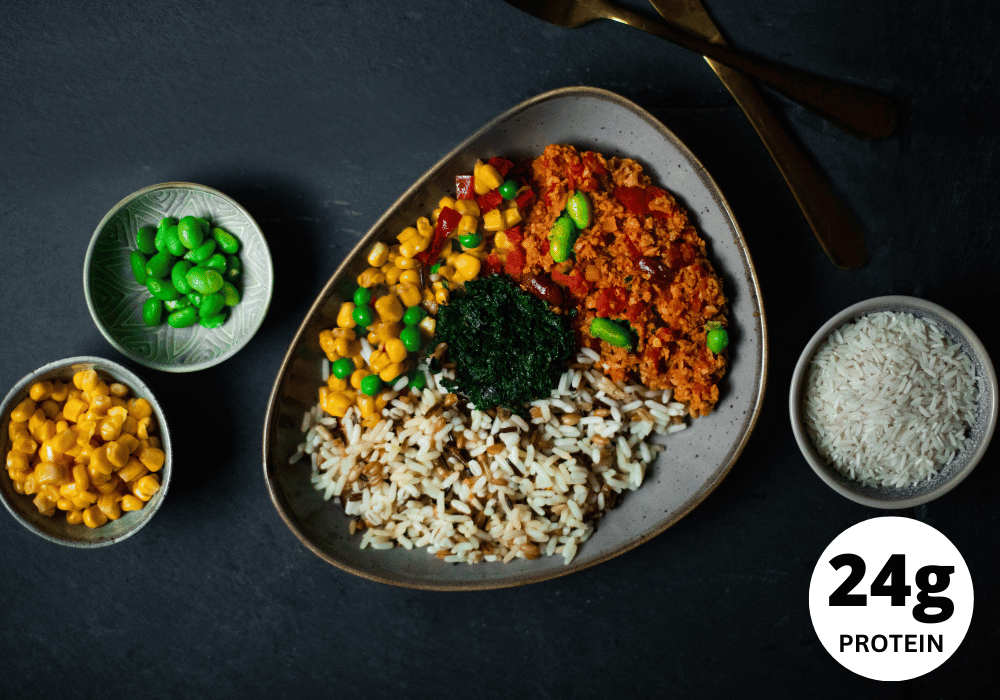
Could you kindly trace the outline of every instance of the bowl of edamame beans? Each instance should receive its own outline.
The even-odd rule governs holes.
[[[87,252],[84,269],[84,288],[89,311],[102,334],[115,348],[134,361],[154,369],[173,372],[188,372],[207,368],[226,360],[245,346],[263,323],[272,295],[274,274],[269,248],[259,225],[243,207],[223,193],[203,185],[183,182],[171,182],[149,186],[130,195],[114,206],[97,226]]]

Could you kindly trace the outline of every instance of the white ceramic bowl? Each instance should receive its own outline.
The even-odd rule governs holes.
[[[132,372],[119,364],[99,357],[79,356],[51,362],[26,375],[9,391],[0,407],[0,427],[0,453],[6,456],[10,443],[8,425],[11,411],[27,396],[31,385],[38,381],[59,380],[69,384],[77,371],[93,368],[106,382],[117,381],[129,387],[132,396],[145,398],[151,403],[166,460],[158,475],[162,486],[141,510],[123,513],[121,517],[93,530],[82,524],[74,525],[67,524],[63,513],[59,511],[51,517],[41,515],[33,504],[31,496],[16,493],[6,471],[0,475],[0,496],[6,508],[16,520],[29,530],[51,542],[79,548],[93,548],[117,543],[134,534],[147,524],[160,507],[167,494],[172,472],[172,449],[166,418],[152,391]]]
[[[226,360],[245,346],[263,323],[272,295],[274,274],[270,252],[260,227],[245,209],[225,194],[203,185],[181,182],[172,182],[150,186],[133,193],[114,206],[97,226],[86,254],[83,277],[88,309],[101,332],[115,348],[134,361],[154,369],[172,372],[189,372],[207,368]],[[204,217],[235,235],[241,243],[239,256],[243,269],[242,278],[237,282],[242,298],[221,327],[208,329],[197,324],[176,330],[164,322],[152,329],[142,322],[142,305],[151,296],[146,288],[135,280],[128,257],[136,248],[135,233],[143,225],[155,225],[165,216],[180,218],[188,214]]]
[[[926,300],[905,296],[884,296],[866,300],[848,307],[830,319],[815,333],[801,354],[794,371],[789,398],[789,408],[793,432],[805,459],[820,478],[838,493],[863,505],[885,509],[903,509],[926,503],[943,495],[955,487],[970,474],[987,449],[995,427],[998,413],[996,373],[986,349],[970,327],[947,309]],[[809,368],[813,357],[830,333],[844,325],[876,312],[905,312],[932,323],[962,348],[972,361],[979,395],[974,422],[960,451],[933,477],[914,486],[902,487],[869,486],[847,477],[822,459],[808,435],[804,420],[803,400]]]

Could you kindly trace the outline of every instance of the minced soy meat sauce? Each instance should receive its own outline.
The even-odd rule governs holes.
[[[683,209],[668,191],[652,185],[639,164],[630,159],[606,158],[597,152],[580,152],[568,145],[549,145],[540,157],[516,165],[514,173],[529,184],[537,196],[519,232],[511,235],[503,264],[505,271],[518,279],[524,288],[552,304],[557,311],[577,310],[573,325],[580,343],[600,353],[608,375],[615,381],[636,381],[652,389],[673,389],[675,400],[688,404],[693,417],[708,414],[719,399],[718,383],[726,371],[727,353],[714,354],[706,345],[706,333],[714,323],[727,328],[726,301],[720,280],[706,256],[706,246]],[[578,189],[587,193],[591,201],[592,225],[579,233],[570,259],[557,264],[549,254],[549,232],[572,194]],[[632,349],[620,348],[592,337],[587,330],[594,316],[627,321],[638,340]]]

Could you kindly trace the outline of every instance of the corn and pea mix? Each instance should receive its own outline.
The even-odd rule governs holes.
[[[71,383],[45,380],[31,384],[28,396],[12,410],[8,425],[10,444],[6,457],[7,470],[16,493],[34,496],[33,505],[46,517],[63,510],[68,524],[83,524],[93,529],[122,516],[123,512],[140,510],[160,489],[159,473],[165,462],[151,403],[144,398],[131,396],[131,390],[122,383],[104,381],[93,368],[74,373]]]

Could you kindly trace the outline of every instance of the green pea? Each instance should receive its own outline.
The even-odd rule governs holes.
[[[186,296],[182,296],[177,299],[163,302],[163,306],[168,313],[190,307],[191,303]]]
[[[418,306],[414,306],[408,308],[404,314],[403,319],[404,325],[409,326],[416,326],[423,320],[426,314],[422,307]]]
[[[169,227],[166,232],[164,239],[165,243],[165,247],[173,256],[180,257],[186,254],[187,250],[181,241],[178,231],[178,227]]]
[[[340,358],[331,364],[331,370],[335,377],[339,379],[345,379],[349,378],[356,368],[352,360],[345,358]]]
[[[207,318],[216,315],[225,308],[225,301],[221,292],[213,292],[215,293],[206,294],[199,308],[199,318]]]
[[[360,388],[361,392],[367,395],[372,396],[376,395],[382,388],[382,381],[378,375],[374,374],[369,374],[362,378],[360,382]]]
[[[157,326],[162,322],[163,306],[163,302],[155,297],[151,297],[143,303],[142,310],[142,315],[143,323],[148,327],[153,327]]]
[[[189,215],[182,218],[178,224],[178,235],[183,245],[189,250],[193,250],[201,246],[204,240],[204,231],[200,222],[197,217]]]
[[[568,259],[571,253],[576,232],[576,228],[572,220],[566,216],[561,216],[555,222],[548,237],[550,245],[549,253],[554,262],[563,262]]]
[[[138,283],[145,284],[148,277],[148,273],[146,269],[148,261],[145,255],[139,251],[133,251],[130,255],[130,263],[134,277]]]
[[[152,296],[163,301],[169,301],[174,300],[180,297],[180,293],[169,280],[150,277],[147,281],[146,286]]]
[[[423,372],[419,370],[414,370],[406,389],[413,389],[422,390],[426,385],[426,378]]]
[[[226,273],[226,256],[221,253],[215,253],[202,263],[201,264],[217,271],[221,274]]]
[[[363,328],[367,328],[373,322],[373,314],[371,308],[367,305],[357,305],[352,313],[352,317],[357,325]]]
[[[225,277],[232,282],[238,281],[243,271],[243,266],[238,256],[232,255],[227,255],[226,257],[227,267]]]
[[[459,235],[459,241],[462,246],[467,249],[471,249],[479,246],[482,241],[482,236],[477,233]]]
[[[415,352],[419,351],[422,345],[422,339],[420,331],[418,327],[413,325],[407,325],[400,333],[399,337],[407,351],[411,352]]]
[[[146,266],[147,276],[158,279],[166,277],[169,273],[175,261],[174,256],[167,250],[161,250],[149,259]]]
[[[173,266],[171,270],[171,280],[175,288],[182,294],[189,294],[192,290],[186,279],[186,275],[192,266],[191,263],[185,260],[179,260]]]
[[[518,189],[518,185],[516,181],[511,179],[508,179],[498,188],[499,192],[503,199],[508,200],[513,199],[516,195]]]
[[[212,237],[223,252],[229,254],[234,254],[238,252],[240,248],[239,240],[235,236],[221,228],[215,227],[211,233]]]
[[[241,295],[235,286],[228,281],[224,281],[220,294],[223,296],[225,305],[229,307],[235,307],[241,301]]]
[[[151,225],[140,227],[136,234],[136,246],[142,253],[148,256],[155,254],[157,250],[155,243],[157,228]]]
[[[593,319],[590,328],[591,335],[607,342],[617,347],[627,348],[631,346],[631,337],[628,329],[621,324],[606,318],[597,317]]]
[[[208,239],[196,248],[184,254],[184,258],[196,264],[200,264],[211,257],[215,252],[216,245],[214,240]]]
[[[192,306],[172,312],[168,315],[167,320],[168,325],[175,328],[184,328],[193,325],[198,319],[198,311],[195,307]]]
[[[585,229],[591,225],[591,209],[589,199],[585,193],[579,190],[567,201],[566,210],[569,216],[578,229]]]
[[[219,291],[222,287],[223,279],[220,273],[212,269],[200,266],[196,266],[189,270],[186,276],[187,281],[193,290],[203,295],[210,294]]]
[[[206,318],[200,318],[199,321],[200,325],[208,329],[212,329],[220,327],[224,324],[227,317],[225,312],[222,312]]]
[[[190,302],[194,306],[200,308],[204,297],[203,295],[194,291],[192,291],[188,293],[187,292],[186,297]]]
[[[718,354],[728,347],[729,341],[727,330],[720,328],[713,328],[707,333],[706,340],[706,345],[711,352]]]
[[[370,303],[371,299],[371,292],[366,288],[360,287],[354,292],[353,301],[356,306],[366,305]]]

